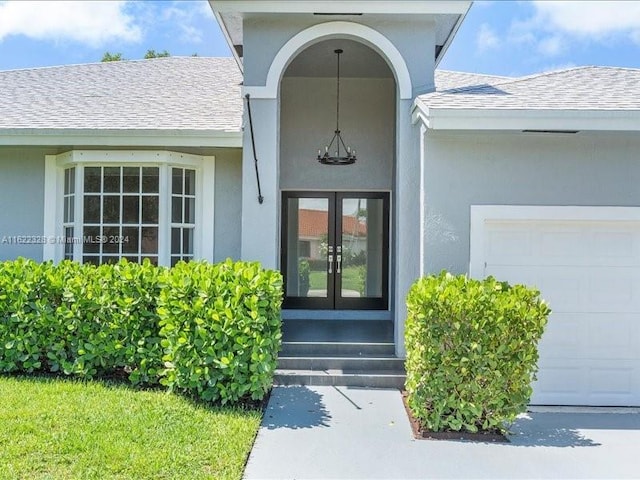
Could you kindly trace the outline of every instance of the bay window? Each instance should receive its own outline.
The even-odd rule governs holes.
[[[213,158],[169,152],[74,151],[55,157],[56,173],[44,174],[52,182],[54,177],[61,183],[59,189],[51,188],[49,192],[61,191],[55,200],[61,211],[56,212],[55,231],[46,234],[65,239],[43,254],[55,260],[64,258],[92,264],[114,263],[123,258],[133,262],[142,262],[146,259],[156,265],[173,265],[182,260],[187,261],[197,258],[211,259],[213,247],[210,243],[213,237]],[[45,172],[54,168],[53,158],[49,158]],[[49,198],[44,201],[50,204],[55,199]]]

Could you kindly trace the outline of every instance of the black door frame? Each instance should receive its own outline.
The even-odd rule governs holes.
[[[330,310],[387,310],[389,303],[389,261],[390,215],[390,196],[389,192],[293,191],[282,191],[281,240],[281,271],[285,279],[283,308],[289,309]],[[342,235],[342,217],[342,200],[352,198],[379,199],[383,201],[383,227],[382,250],[383,254],[382,275],[382,296],[373,298],[345,297],[340,296],[342,276],[336,273],[336,256],[339,252],[334,252],[334,264],[327,282],[327,297],[287,297],[286,282],[288,254],[288,226],[289,198],[328,198],[328,242],[334,246],[338,246],[338,240]]]

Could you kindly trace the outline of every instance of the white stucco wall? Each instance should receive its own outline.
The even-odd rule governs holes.
[[[384,16],[369,15],[356,18],[356,22],[372,28],[386,37],[401,54],[407,66],[415,95],[433,90],[433,75],[435,60],[435,31],[433,23],[428,17],[420,18],[413,16],[396,15],[392,17]],[[276,15],[254,15],[244,19],[244,86],[261,86],[266,84],[267,75],[273,59],[281,48],[295,35],[316,24],[335,21],[332,17],[321,17],[305,15],[289,15],[285,17]]]
[[[494,204],[499,205],[575,205],[598,206],[640,206],[640,163],[637,156],[640,151],[640,138],[633,134],[616,134],[580,133],[575,135],[516,133],[447,133],[428,131],[425,136],[425,159],[424,170],[425,200],[424,268],[426,272],[435,273],[443,269],[458,273],[467,273],[469,261],[469,237],[470,205]]]
[[[55,151],[38,148],[7,148],[0,148],[0,261],[14,259],[19,256],[30,258],[38,261],[42,261],[42,244],[12,243],[12,236],[42,236],[44,227],[44,163],[45,155]]]
[[[392,191],[394,178],[395,132],[395,82],[391,79],[375,79],[347,78],[341,80],[341,129],[345,140],[352,148],[356,148],[358,160],[354,165],[343,167],[329,167],[321,164],[316,160],[318,148],[324,153],[324,147],[330,141],[335,129],[335,78],[316,78],[284,77],[281,88],[280,189],[382,190]]]

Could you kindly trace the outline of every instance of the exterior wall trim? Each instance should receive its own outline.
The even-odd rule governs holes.
[[[394,72],[400,99],[411,99],[413,94],[410,74],[404,59],[393,43],[384,35],[370,27],[356,23],[343,21],[333,21],[312,26],[300,32],[290,39],[278,52],[272,62],[268,74],[265,86],[244,86],[244,94],[249,94],[252,98],[273,99],[278,97],[280,79],[291,60],[301,51],[308,46],[325,38],[344,37],[362,41],[385,58]]]
[[[470,210],[470,252],[469,275],[474,278],[480,278],[484,277],[485,225],[490,222],[513,221],[573,221],[616,222],[624,221],[631,222],[640,222],[640,207],[585,206],[532,206],[510,205],[471,205]]]
[[[414,123],[421,121],[431,130],[471,130],[484,131],[488,130],[513,131],[531,130],[586,131],[637,131],[640,127],[640,116],[636,110],[554,110],[528,109],[479,109],[457,108],[435,108],[427,106],[422,100],[417,99],[412,114],[412,119]]]
[[[309,13],[324,12],[349,14],[354,13],[399,14],[463,14],[468,10],[470,2],[465,2],[446,0],[423,2],[418,2],[411,0],[384,2],[378,1],[374,2],[367,0],[330,1],[324,0],[309,0],[301,1],[279,0],[266,2],[261,0],[211,0],[210,4],[213,10],[224,13],[232,12],[255,13]]]

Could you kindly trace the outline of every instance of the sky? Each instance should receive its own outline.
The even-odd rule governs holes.
[[[95,62],[99,61],[105,52],[120,53],[127,59],[141,59],[147,50],[168,51],[173,55],[230,56],[230,52],[207,1],[46,1],[40,2],[0,0],[0,70]],[[475,2],[440,65],[444,69],[500,75],[517,76],[584,65],[604,65],[640,68],[640,1],[481,1]]]

